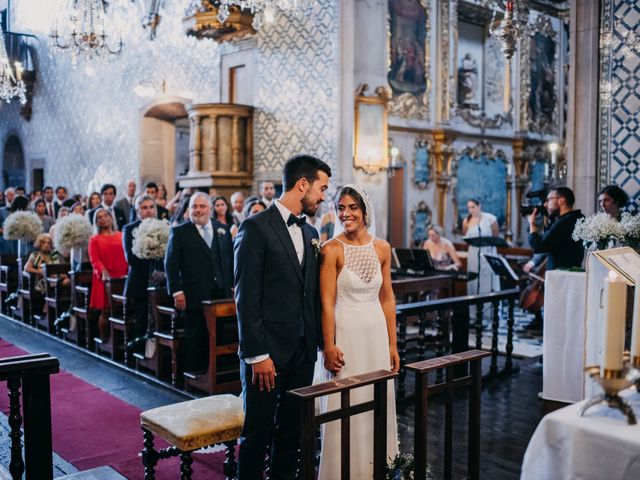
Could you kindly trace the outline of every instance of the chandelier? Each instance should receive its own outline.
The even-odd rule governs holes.
[[[15,61],[15,75],[14,75],[7,52],[4,37],[4,33],[0,27],[0,99],[10,104],[12,99],[17,97],[22,105],[26,104],[26,87],[22,77],[23,68],[20,62]]]
[[[79,57],[88,61],[94,58],[106,58],[120,54],[123,47],[122,36],[115,47],[108,42],[113,35],[107,33],[105,26],[106,15],[103,0],[73,0],[70,9],[62,27],[62,33],[59,33],[57,22],[53,26],[49,36],[50,52],[63,52],[70,55],[73,67]]]
[[[524,0],[517,1],[487,0],[484,5],[492,4],[493,8],[493,14],[489,29],[490,35],[499,39],[502,45],[502,51],[509,62],[510,62],[517,49],[517,43],[524,33],[528,22],[528,17],[529,13],[528,8]],[[496,21],[496,15],[499,9],[502,9],[503,15],[502,19],[498,24]]]
[[[296,13],[315,3],[315,0],[219,0],[213,3],[219,3],[218,19],[222,24],[226,21],[230,14],[230,7],[236,6],[243,10],[249,10],[253,16],[252,26],[255,30],[259,30],[264,23],[273,23],[275,16],[277,10]]]

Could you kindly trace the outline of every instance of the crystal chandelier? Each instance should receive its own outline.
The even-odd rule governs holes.
[[[53,27],[49,36],[50,52],[59,51],[69,54],[74,67],[79,57],[88,60],[95,58],[107,58],[121,53],[123,47],[122,36],[115,48],[109,41],[112,35],[107,33],[105,27],[106,15],[103,0],[73,0],[67,17],[63,25],[62,33],[59,33],[57,23]]]
[[[22,105],[26,104],[26,87],[22,77],[23,68],[20,62],[15,61],[15,75],[14,75],[7,52],[4,37],[4,33],[0,27],[0,99],[10,104],[12,99],[17,97]]]
[[[528,8],[524,0],[518,2],[514,1],[490,0],[484,4],[493,4],[493,15],[489,30],[490,35],[494,36],[500,40],[502,45],[502,50],[507,60],[510,62],[517,49],[517,43],[524,33],[528,22],[528,17],[529,13]],[[503,9],[503,17],[497,26],[495,20],[498,9]]]
[[[230,7],[235,6],[239,7],[244,10],[249,10],[254,17],[252,26],[255,30],[259,30],[264,23],[273,23],[277,9],[278,10],[297,13],[315,3],[315,0],[219,0],[213,3],[219,3],[218,19],[222,24],[226,21],[230,14]]]

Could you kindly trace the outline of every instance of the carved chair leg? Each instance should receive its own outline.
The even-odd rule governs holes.
[[[231,480],[237,478],[237,468],[238,466],[235,457],[235,451],[236,441],[231,441],[223,443],[226,447],[225,460],[223,468],[223,472],[225,475],[226,480]]]
[[[159,456],[154,447],[154,438],[153,433],[143,428],[143,432],[144,442],[143,441],[144,448],[142,451],[142,460],[144,467],[145,477],[144,475],[145,480],[155,480],[155,467],[158,461]]]
[[[191,456],[191,452],[182,452],[180,455],[181,460],[181,464],[180,469],[181,473],[180,480],[191,480],[193,472],[191,466],[193,460]]]

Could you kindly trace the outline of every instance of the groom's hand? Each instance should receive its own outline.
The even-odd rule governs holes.
[[[274,364],[271,358],[268,358],[262,361],[252,364],[252,369],[253,373],[252,378],[252,382],[254,385],[258,384],[260,392],[266,388],[267,392],[275,388],[275,380],[276,372]]]
[[[324,352],[324,362],[325,368],[335,374],[339,373],[341,369],[345,364],[343,352],[339,348],[334,346],[333,348],[325,348]]]

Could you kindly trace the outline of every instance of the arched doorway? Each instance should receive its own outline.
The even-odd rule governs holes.
[[[16,135],[10,135],[7,140],[4,147],[2,163],[3,181],[4,188],[11,186],[21,186],[25,187],[26,176],[24,155],[21,143],[19,139]]]
[[[188,171],[189,159],[189,126],[185,104],[191,103],[189,99],[173,96],[164,96],[155,99],[145,106],[141,111],[139,173],[141,185],[148,181],[154,181],[165,184],[169,195],[175,194],[176,176]]]

